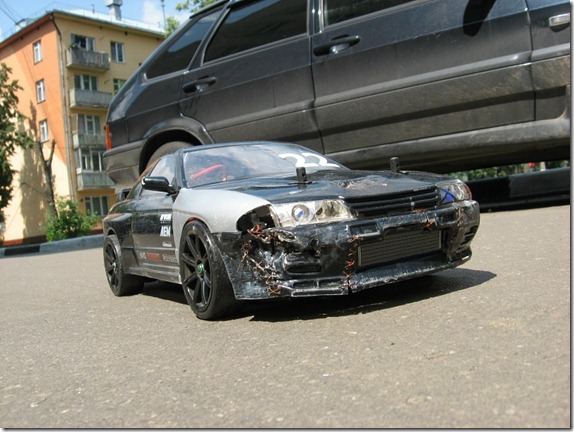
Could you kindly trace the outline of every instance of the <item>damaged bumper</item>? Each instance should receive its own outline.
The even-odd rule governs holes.
[[[217,241],[237,299],[261,299],[277,297],[294,297],[340,295],[429,274],[458,266],[469,260],[471,256],[470,244],[478,228],[480,219],[478,204],[474,201],[462,201],[436,209],[406,214],[325,225],[301,226],[289,229],[270,228],[245,234],[235,233],[224,233],[217,236]]]

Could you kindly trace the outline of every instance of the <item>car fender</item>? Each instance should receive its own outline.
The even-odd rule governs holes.
[[[237,232],[237,220],[248,212],[258,207],[270,205],[270,201],[244,193],[226,190],[181,189],[174,203],[172,221],[176,246],[176,253],[179,257],[179,242],[185,224],[190,220],[199,220],[205,224],[211,233],[216,234],[226,232]]]

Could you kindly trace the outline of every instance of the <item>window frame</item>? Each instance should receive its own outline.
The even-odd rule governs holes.
[[[39,121],[39,137],[41,143],[49,141],[49,132],[48,121],[49,120],[46,119]]]
[[[86,213],[91,213],[101,217],[105,216],[109,210],[109,204],[108,197],[100,195],[98,196],[88,196],[84,198],[85,207],[86,209]],[[100,213],[94,211],[94,201],[98,202]]]
[[[174,39],[161,50],[157,55],[153,56],[145,66],[142,75],[144,79],[149,81],[161,79],[181,73],[183,71],[188,70],[198,56],[203,51],[203,47],[210,38],[212,33],[219,25],[221,19],[224,14],[224,4],[219,4],[218,6],[205,10],[202,14],[192,17],[189,22],[184,25],[173,34]],[[194,53],[189,58],[184,67],[167,71],[154,72],[154,76],[149,76],[149,71],[159,63],[164,63],[166,54],[172,48],[187,34],[187,32],[197,25],[206,18],[213,18],[213,22],[202,37]]]
[[[94,52],[95,50],[95,38],[88,36],[81,35],[72,33],[74,34],[71,34],[71,44],[73,48],[76,48],[85,51]],[[85,48],[81,45],[81,41],[78,40],[80,39],[84,39],[86,44]]]
[[[210,35],[202,54],[201,64],[210,64],[226,60],[238,56],[255,52],[259,50],[278,45],[300,38],[310,36],[310,10],[309,12],[310,2],[306,1],[305,14],[305,28],[303,32],[267,42],[227,54],[221,55],[211,59],[208,59],[209,50],[213,42],[217,37],[222,28],[224,27],[227,20],[236,9],[247,8],[253,5],[267,0],[256,0],[258,1],[244,2],[247,4],[239,3],[234,7],[233,5],[226,10]]]
[[[37,40],[39,41],[34,42],[32,46],[33,50],[33,56],[34,64],[36,64],[42,61],[43,59],[43,55],[42,44],[41,40]]]
[[[126,83],[128,81],[125,79],[117,78],[113,78],[113,93],[114,95],[117,94]]]
[[[114,41],[110,41],[110,49],[112,62],[117,63],[124,64],[126,63],[125,48],[125,44],[121,42]]]
[[[91,91],[98,91],[98,77],[94,75],[84,74],[74,74],[74,87],[75,89]],[[88,87],[85,86],[86,82],[86,78],[88,79],[87,84],[88,82]],[[80,83],[80,87],[77,86],[78,82]]]
[[[46,99],[46,94],[45,83],[44,78],[40,80],[36,81],[36,97],[37,103],[41,103],[45,101]]]

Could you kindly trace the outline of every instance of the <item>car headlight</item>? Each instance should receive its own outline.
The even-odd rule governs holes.
[[[315,224],[326,223],[350,220],[355,218],[351,211],[341,200],[335,199],[276,204],[272,205],[278,224],[283,227],[289,227],[308,224]]]
[[[472,200],[472,194],[469,187],[462,181],[457,179],[447,181],[443,182],[437,184],[441,192],[441,202],[442,204],[459,201],[468,200]]]

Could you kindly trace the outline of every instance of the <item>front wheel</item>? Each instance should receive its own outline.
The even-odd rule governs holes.
[[[103,248],[104,265],[107,278],[110,288],[114,295],[119,296],[126,296],[140,293],[143,289],[144,283],[144,278],[137,276],[125,273],[121,249],[117,236],[112,235],[105,237]]]
[[[180,270],[183,289],[186,298],[192,310],[199,319],[209,320],[219,318],[233,311],[237,305],[233,290],[219,250],[211,234],[205,225],[197,221],[192,221],[185,226],[182,234],[180,246]]]

